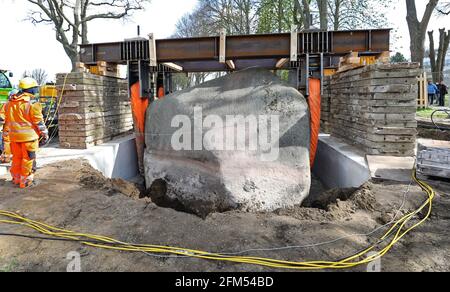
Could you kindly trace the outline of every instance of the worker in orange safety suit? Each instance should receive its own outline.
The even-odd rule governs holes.
[[[40,103],[34,101],[34,97],[38,92],[38,83],[32,78],[27,77],[19,81],[19,91],[16,95],[12,95],[5,107],[5,122],[4,129],[9,135],[10,144],[12,155],[12,159],[11,174],[13,179],[13,183],[21,188],[26,188],[32,186],[36,169],[36,154],[40,143],[46,143],[49,137],[47,128],[44,121],[42,111],[42,107]]]
[[[4,126],[4,118],[5,120],[4,111],[5,105],[3,104],[4,105],[0,105],[0,127],[2,138],[1,140],[2,144],[2,152],[0,156],[0,163],[10,163],[11,161],[11,153],[10,146],[9,137],[7,132],[3,130]]]
[[[11,150],[10,145],[9,136],[7,132],[3,130],[5,119],[5,104],[1,104],[3,105],[0,105],[0,126],[2,137],[1,142],[2,140],[2,153],[0,156],[0,163],[10,163],[12,155],[11,154]],[[9,99],[10,99],[19,92],[15,89],[9,93]]]

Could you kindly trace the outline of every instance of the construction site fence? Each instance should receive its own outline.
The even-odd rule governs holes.
[[[429,106],[428,95],[428,83],[429,81],[433,81],[433,74],[436,76],[440,76],[441,72],[437,73],[425,70],[424,70],[418,78],[418,108],[421,109],[426,108]],[[450,87],[450,70],[447,70],[443,72],[443,78],[438,78],[438,80],[443,80],[444,84],[445,84]]]

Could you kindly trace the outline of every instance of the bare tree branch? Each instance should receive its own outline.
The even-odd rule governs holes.
[[[87,0],[26,0],[36,7],[29,12],[28,19],[34,24],[52,24],[54,28],[56,40],[61,43],[67,55],[70,59],[72,63],[72,69],[75,69],[75,65],[78,60],[78,47],[80,43],[84,44],[88,44],[88,33],[89,21],[100,19],[123,19],[130,16],[137,10],[143,10],[150,0],[105,0],[101,1]]]
[[[415,0],[406,0],[407,14],[407,20],[409,29],[410,37],[410,44],[411,58],[413,62],[419,62],[422,67],[424,62],[425,48],[425,39],[428,26],[432,15],[434,11],[438,4],[439,0],[429,0],[425,11],[423,16],[421,20],[418,19],[417,10]]]

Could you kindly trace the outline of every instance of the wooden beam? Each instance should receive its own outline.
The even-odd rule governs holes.
[[[233,60],[227,60],[226,63],[229,69],[231,70],[235,70],[236,68],[235,64]]]
[[[289,58],[283,58],[281,59],[276,63],[276,67],[277,69],[281,69],[283,66],[289,62]]]
[[[377,61],[378,64],[389,64],[391,59],[391,55],[390,51],[384,51],[378,56]]]
[[[183,67],[178,65],[174,63],[164,63],[161,65],[163,65],[173,70],[178,72],[182,72],[183,71]]]

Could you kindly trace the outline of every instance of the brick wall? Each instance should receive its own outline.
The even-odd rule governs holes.
[[[409,156],[414,154],[417,131],[417,123],[415,119],[418,93],[417,81],[420,71],[417,64],[386,64],[382,65],[373,65],[337,74],[331,77],[327,77],[324,82],[324,90],[322,100],[322,131],[341,138],[363,150],[368,154],[377,155]]]
[[[88,73],[69,73],[66,79],[66,74],[57,74],[57,86],[59,94],[63,88],[64,80],[66,80],[61,104],[58,111],[59,119],[59,138],[61,147],[66,148],[83,149],[106,142],[118,136],[128,133],[133,129],[133,125],[130,101],[128,96],[127,81],[122,79],[95,75]]]

